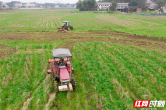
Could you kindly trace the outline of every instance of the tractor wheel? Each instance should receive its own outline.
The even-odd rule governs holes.
[[[72,29],[70,30],[73,30],[73,26],[69,27]]]
[[[55,76],[55,80],[57,81],[58,84],[60,81],[60,79],[56,77]]]
[[[54,74],[53,72],[52,75],[52,80],[53,82],[57,79],[56,78]]]
[[[58,86],[60,86],[60,84],[58,82],[56,85],[57,90],[56,88],[57,92],[56,90],[57,94],[59,90],[58,91]]]
[[[68,27],[68,32],[70,29],[70,27]]]
[[[71,80],[72,83],[73,91],[76,91],[76,83],[75,78],[72,78],[72,82]]]

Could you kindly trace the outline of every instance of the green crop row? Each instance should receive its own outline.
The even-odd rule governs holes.
[[[52,54],[51,50],[56,47],[62,43],[66,42],[68,41],[56,41],[46,42],[26,41],[12,41],[8,42],[4,41],[1,41],[0,43],[6,45],[11,46],[17,49],[17,52],[6,58],[0,60],[0,85],[2,85],[0,88],[0,93],[1,91],[0,98],[0,108],[1,110],[8,109],[22,109],[23,106],[28,99],[32,99],[31,100],[27,106],[27,108],[32,109],[36,109],[36,105],[40,105],[38,107],[42,109],[48,101],[49,95],[53,91],[54,87],[55,84],[51,84],[51,76],[46,74],[48,62],[48,60],[52,58]]]
[[[162,52],[127,46],[123,45],[105,43],[97,42],[92,43],[80,43],[75,45],[73,52],[74,57],[73,62],[74,67],[78,77],[81,79],[77,82],[85,84],[85,89],[88,93],[93,94],[97,93],[99,98],[96,98],[99,109],[101,105],[105,109],[133,109],[134,100],[164,100],[166,97],[166,92],[165,94],[166,88],[165,84],[166,72],[165,74],[166,68],[166,54]],[[155,55],[155,58],[152,56]]]

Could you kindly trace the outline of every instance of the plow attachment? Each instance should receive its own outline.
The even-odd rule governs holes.
[[[62,31],[66,32],[64,31],[68,31],[63,28],[58,28],[58,32]]]
[[[61,91],[73,91],[73,88],[71,83],[70,82],[68,87],[67,85],[58,86],[58,90]]]

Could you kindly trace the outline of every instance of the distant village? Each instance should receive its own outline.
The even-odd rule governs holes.
[[[6,3],[0,2],[0,8],[20,8],[18,9],[24,8],[22,9],[31,8],[38,8],[42,9],[47,8],[75,8],[76,10],[76,4],[68,4],[56,3],[58,4],[52,3],[46,3],[42,4],[34,2],[32,3],[27,3],[15,2],[14,1]],[[136,6],[130,6],[129,3],[117,3],[115,12],[129,12],[129,8],[130,10],[132,7],[133,12],[140,13],[142,12],[142,9],[140,7]],[[110,6],[112,6],[112,3],[110,2],[97,2],[96,5],[96,10],[101,11],[101,10],[105,10],[108,11]],[[149,0],[147,0],[146,3],[146,11],[155,11],[157,12],[155,13],[159,13],[157,9],[156,11],[155,9],[156,4]],[[166,12],[166,8],[164,7],[163,8],[165,14]]]
[[[133,12],[140,13],[142,12],[142,9],[140,7],[136,6],[129,6],[129,3],[117,3],[116,10],[114,11],[119,12],[128,12],[131,7],[133,10]],[[113,5],[112,4],[111,2],[97,2],[97,8],[98,12],[100,10],[109,10],[109,7]],[[155,8],[156,4],[149,0],[147,0],[146,3],[146,11],[155,11],[159,14],[158,10],[155,10]],[[166,8],[164,7],[163,8],[165,14],[166,12]]]
[[[47,3],[41,4],[33,2],[34,3],[24,3],[18,2],[14,3],[11,2],[7,3],[0,3],[0,8],[76,8],[76,4],[66,4],[60,3],[56,4],[52,3]]]
[[[116,10],[114,11],[119,12],[128,12],[129,10],[128,9],[132,8],[133,10],[133,12],[140,13],[142,12],[142,9],[140,7],[136,6],[129,6],[129,3],[117,3]],[[97,10],[99,11],[100,10],[109,10],[109,7],[113,5],[112,4],[111,2],[97,2],[97,8],[98,6]],[[147,0],[146,3],[146,11],[156,11],[158,13],[159,13],[158,10],[155,10],[155,8],[156,4],[149,0]],[[165,14],[166,12],[166,8],[164,7],[163,8]]]

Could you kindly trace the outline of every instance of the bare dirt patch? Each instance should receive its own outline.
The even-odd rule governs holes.
[[[10,29],[0,28],[0,30],[12,30]]]
[[[54,93],[56,92],[52,93],[49,95],[49,99],[47,104],[46,105],[46,110],[48,110],[50,102],[55,99],[55,97],[56,93]]]
[[[32,99],[33,97],[29,98],[25,101],[27,102],[24,102],[24,104],[22,110],[27,110],[28,105]]]
[[[15,41],[19,40],[24,41],[55,41],[72,40],[72,41],[62,44],[59,47],[69,48],[70,50],[71,52],[72,50],[72,48],[75,43],[84,42],[90,42],[97,41],[113,43],[121,44],[131,46],[143,47],[143,48],[160,50],[164,52],[166,52],[166,39],[160,39],[153,37],[144,36],[140,36],[124,33],[108,31],[88,31],[84,32],[68,32],[64,33],[58,32],[5,32],[7,33],[3,32],[0,36],[0,40],[7,41]],[[16,49],[11,49],[8,47],[3,46],[5,45],[0,45],[2,47],[1,49],[0,58],[4,58],[6,56],[10,55],[15,52],[16,52]],[[10,49],[7,49],[8,48]]]
[[[0,59],[2,59],[6,57],[11,55],[12,54],[16,52],[16,51],[17,50],[12,47],[1,44],[0,45]]]
[[[17,14],[15,13],[0,13],[0,15],[7,14]]]

